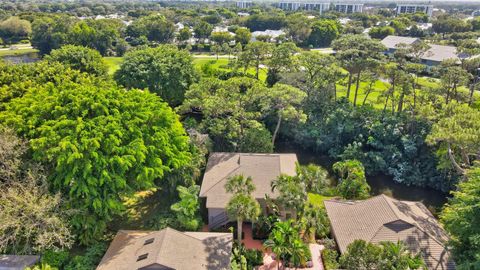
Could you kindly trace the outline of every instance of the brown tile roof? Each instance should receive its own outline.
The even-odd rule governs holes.
[[[350,201],[328,200],[324,202],[331,223],[332,229],[341,253],[345,252],[348,245],[358,238],[369,242],[378,243],[382,241],[403,241],[413,252],[421,252],[429,270],[435,269],[455,269],[455,266],[444,244],[448,239],[446,234],[434,217],[422,203],[418,202],[400,201],[384,195],[380,195],[363,201]]]
[[[196,269],[200,270],[205,269],[230,269],[230,260],[233,237],[231,233],[184,232],[180,232],[170,228],[159,231],[132,231],[122,230],[118,232],[96,270],[126,270],[143,269],[147,267],[155,267],[162,269],[172,269],[179,270]]]
[[[281,174],[294,175],[297,159],[296,154],[265,154],[243,153],[224,153],[219,152],[211,154],[208,160],[206,171],[204,175],[200,193],[200,196],[207,198],[206,204],[207,208],[225,208],[232,194],[227,193],[224,187],[229,177],[236,175],[251,176],[256,189],[253,194],[255,198],[260,199],[264,198],[266,194],[273,198],[278,196],[277,192],[271,192],[271,182]]]

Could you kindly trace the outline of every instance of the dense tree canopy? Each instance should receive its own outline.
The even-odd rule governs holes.
[[[179,105],[183,101],[185,92],[196,79],[196,73],[192,63],[192,58],[187,51],[179,50],[174,46],[170,45],[163,45],[156,48],[151,48],[133,51],[126,54],[124,60],[119,69],[115,74],[116,81],[128,88],[137,88],[141,89],[148,88],[151,92],[156,94],[173,106]]]
[[[7,44],[16,43],[22,40],[27,40],[30,36],[32,31],[30,22],[26,20],[23,20],[17,17],[11,17],[6,20],[0,22],[0,37],[6,45]]]
[[[71,45],[67,45],[53,51],[44,58],[48,61],[56,61],[61,63],[71,68],[84,72],[98,76],[103,76],[107,75],[108,68],[105,62],[99,52],[95,50],[80,46]]]
[[[135,38],[146,37],[150,41],[160,43],[166,43],[172,40],[174,36],[174,32],[175,28],[174,24],[163,16],[164,15],[151,15],[142,17],[135,21],[130,25],[127,28],[126,32],[129,37]]]
[[[330,46],[331,42],[339,36],[340,32],[340,26],[337,21],[333,20],[323,19],[325,20],[320,20],[313,23],[310,35],[308,39],[308,44],[314,47],[325,47]]]
[[[70,221],[80,235],[80,242],[85,243],[90,242],[103,233],[107,222],[116,214],[120,214],[123,207],[121,201],[122,196],[136,190],[152,187],[165,173],[182,167],[190,158],[188,151],[188,137],[174,112],[156,96],[149,93],[136,90],[129,91],[109,86],[100,87],[90,84],[80,84],[64,82],[60,85],[47,84],[30,90],[20,98],[13,99],[6,105],[6,110],[0,114],[0,118],[3,123],[13,126],[18,133],[30,139],[34,159],[43,163],[53,171],[49,181],[53,189],[66,194],[68,207],[79,211]]]

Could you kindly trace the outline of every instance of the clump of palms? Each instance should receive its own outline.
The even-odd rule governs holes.
[[[277,265],[277,269],[280,269],[280,261],[291,267],[295,267],[304,266],[311,256],[310,251],[300,237],[298,229],[294,226],[291,220],[281,222],[277,222],[274,227],[267,240],[265,241],[264,246],[271,249],[276,256]]]
[[[241,244],[242,234],[242,225],[245,220],[255,221],[260,214],[260,205],[251,194],[255,189],[253,182],[251,177],[245,177],[242,175],[237,175],[229,178],[225,186],[226,191],[234,195],[233,196],[228,203],[226,208],[228,216],[233,219],[237,219],[237,241]]]

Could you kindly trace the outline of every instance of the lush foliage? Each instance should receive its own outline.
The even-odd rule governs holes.
[[[122,208],[121,197],[132,191],[154,186],[157,179],[162,177],[165,173],[179,168],[188,162],[190,156],[188,152],[188,137],[174,112],[157,97],[149,93],[136,90],[127,91],[113,87],[101,88],[93,85],[64,82],[60,87],[50,84],[30,90],[23,97],[11,100],[0,116],[3,122],[14,127],[16,131],[30,139],[34,159],[47,164],[52,170],[50,181],[54,190],[67,194],[69,207],[80,211],[70,221],[80,234],[80,240],[85,243],[91,241],[104,232],[107,221],[111,220],[113,215],[121,213]]]
[[[338,192],[343,198],[348,199],[364,199],[369,197],[370,187],[366,181],[365,172],[362,163],[357,160],[347,160],[338,162],[333,165],[333,169],[340,177],[338,187],[337,185]]]
[[[473,168],[467,172],[467,180],[458,185],[458,190],[452,192],[453,196],[448,203],[442,213],[441,218],[446,230],[451,234],[451,243],[457,264],[465,269],[475,269],[475,263],[480,262],[480,228],[478,225],[480,222],[480,168]]]
[[[171,208],[176,214],[177,220],[185,230],[191,231],[195,231],[200,227],[201,221],[197,215],[199,208],[198,194],[200,190],[200,187],[196,185],[193,185],[189,187],[177,186],[177,190],[179,194],[180,201],[172,205]]]
[[[48,56],[44,57],[48,61],[56,61],[61,63],[73,69],[77,70],[98,76],[104,76],[107,74],[108,68],[102,57],[99,52],[85,47],[72,45],[66,45],[58,49],[53,50]]]
[[[156,48],[150,48],[142,50],[138,50],[127,53],[123,62],[120,68],[115,74],[116,81],[128,88],[136,88],[141,89],[148,88],[152,93],[156,93],[164,100],[173,106],[179,105],[183,101],[185,92],[196,79],[196,75],[192,63],[192,58],[187,51],[182,51],[173,46],[167,45],[163,45]]]

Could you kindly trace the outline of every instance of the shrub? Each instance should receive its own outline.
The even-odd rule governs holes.
[[[44,252],[41,259],[41,263],[55,267],[59,269],[63,269],[68,262],[69,260],[69,253],[66,251],[57,251],[49,250],[45,252]]]
[[[338,256],[338,252],[336,250],[330,249],[324,249],[321,254],[324,266],[326,270],[333,269],[337,269],[339,268],[339,264],[337,260]]]
[[[86,249],[84,255],[78,255],[73,258],[65,268],[65,270],[91,270],[96,268],[100,261],[107,248],[107,244],[103,242],[100,242],[93,244]]]

